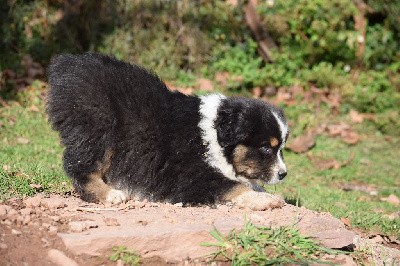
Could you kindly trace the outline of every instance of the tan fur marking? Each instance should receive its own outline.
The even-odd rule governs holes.
[[[104,156],[103,161],[98,163],[98,168],[95,172],[91,173],[88,177],[88,182],[85,187],[85,192],[91,196],[94,200],[99,201],[104,201],[106,198],[108,193],[112,188],[104,182],[104,178],[108,171],[111,164],[112,151],[111,150],[107,150]]]
[[[253,175],[255,171],[258,171],[259,165],[260,164],[256,161],[252,160],[246,160],[246,156],[248,151],[247,147],[243,145],[239,145],[234,149],[233,156],[233,165],[236,172],[236,173],[241,174],[245,174],[249,176]]]
[[[270,143],[271,147],[276,147],[279,143],[278,139],[273,137],[271,138],[270,139]]]
[[[231,201],[235,198],[247,192],[252,191],[252,189],[243,184],[239,184],[233,187],[233,188],[223,195],[223,200],[226,201]]]

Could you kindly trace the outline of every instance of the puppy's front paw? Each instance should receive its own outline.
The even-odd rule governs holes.
[[[278,208],[282,207],[285,203],[281,197],[264,192],[248,191],[233,198],[231,201],[238,206],[244,208],[250,208],[251,210],[260,211],[270,209]]]
[[[127,197],[123,191],[114,189],[111,189],[107,194],[106,198],[106,202],[114,204],[118,204],[126,201],[127,199]]]

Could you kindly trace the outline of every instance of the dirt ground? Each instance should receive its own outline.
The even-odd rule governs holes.
[[[342,248],[349,245],[375,251],[368,255],[370,261],[379,264],[391,259],[394,264],[400,263],[400,244],[395,241],[381,242],[392,248],[382,246],[378,241],[365,240],[365,236],[347,229],[339,220],[326,213],[319,213],[289,205],[277,210],[253,212],[226,205],[195,207],[183,207],[178,204],[174,205],[139,201],[133,201],[115,206],[99,204],[89,204],[72,195],[38,195],[24,199],[11,199],[0,204],[0,265],[122,265],[108,260],[112,246],[124,245],[135,249],[143,256],[143,265],[194,264],[205,261],[204,255],[209,254],[213,251],[198,245],[202,242],[212,241],[208,232],[214,226],[224,232],[228,232],[231,228],[240,228],[243,224],[244,212],[253,223],[271,226],[282,226],[290,224],[296,219],[296,226],[302,233],[314,237],[325,246],[333,248]],[[343,265],[355,265],[351,258],[343,260]]]

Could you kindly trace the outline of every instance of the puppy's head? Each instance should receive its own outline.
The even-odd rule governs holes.
[[[288,172],[283,157],[282,151],[288,136],[288,126],[283,114],[282,110],[278,108],[259,100],[239,98],[227,98],[222,101],[218,109],[218,113],[215,123],[219,145],[223,148],[224,154],[230,164],[232,164],[237,176],[243,177],[253,184],[256,179],[268,184],[276,184],[282,181]]]

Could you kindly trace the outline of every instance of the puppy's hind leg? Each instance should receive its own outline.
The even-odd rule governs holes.
[[[127,197],[124,192],[113,188],[105,182],[106,176],[111,163],[112,152],[109,150],[106,151],[102,160],[100,161],[96,161],[92,164],[86,164],[86,167],[82,167],[82,164],[75,164],[70,161],[77,157],[75,154],[71,154],[66,148],[64,155],[64,167],[68,175],[73,178],[74,189],[80,194],[83,200],[91,202],[108,202],[114,204],[116,204],[127,201]]]

